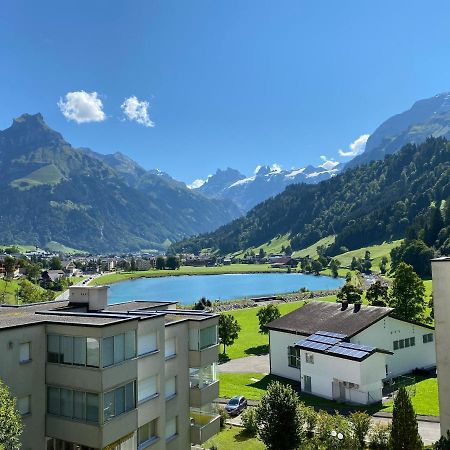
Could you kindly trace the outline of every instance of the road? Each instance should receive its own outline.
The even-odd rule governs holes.
[[[88,283],[99,275],[91,275],[76,283],[72,286],[80,286],[87,285]],[[55,300],[60,301],[65,301],[69,300],[69,289],[67,289],[59,295],[57,296]]]
[[[251,356],[242,358],[234,359],[220,365],[219,371],[223,373],[258,373],[267,374],[270,372],[270,368],[269,355],[263,355],[259,356]]]

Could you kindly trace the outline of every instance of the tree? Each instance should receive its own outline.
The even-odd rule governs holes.
[[[371,284],[367,290],[366,294],[366,298],[371,305],[376,306],[381,306],[385,305],[388,299],[388,286],[381,283],[378,279],[375,283]]]
[[[444,227],[444,223],[440,209],[438,204],[437,206],[433,207],[432,208],[428,224],[425,228],[424,239],[425,243],[430,246],[433,246],[438,237],[440,230]]]
[[[356,287],[352,284],[350,283],[346,283],[340,290],[337,295],[338,300],[342,302],[352,303],[356,303],[361,302],[362,290]]]
[[[176,256],[172,255],[166,258],[166,267],[171,270],[174,270],[179,268],[180,266],[180,261]]]
[[[52,293],[49,292],[34,284],[28,280],[22,279],[19,283],[19,288],[18,295],[20,299],[23,303],[36,303],[45,301],[52,300],[53,296]]]
[[[319,260],[313,260],[311,264],[311,267],[312,271],[315,275],[319,275],[321,270],[323,270],[323,267]]]
[[[26,265],[27,277],[30,281],[36,282],[39,278],[42,270],[42,264],[38,263],[29,263]]]
[[[63,267],[60,258],[56,256],[55,256],[53,257],[52,257],[49,264],[49,268],[52,270],[62,270]]]
[[[341,264],[339,260],[335,259],[332,259],[330,262],[330,269],[333,277],[336,278],[338,277],[338,270]]]
[[[0,448],[7,450],[16,450],[20,449],[21,445],[19,440],[23,430],[22,420],[20,415],[16,408],[16,400],[10,393],[8,388],[0,379]]]
[[[6,275],[8,278],[12,278],[14,274],[16,263],[15,259],[9,256],[6,256],[4,259],[4,263]]]
[[[423,444],[418,431],[418,426],[415,413],[409,396],[405,388],[402,385],[399,389],[396,397],[394,401],[393,409],[392,426],[390,438],[390,447],[396,450],[418,450],[423,448]]]
[[[155,268],[158,270],[163,270],[165,267],[165,261],[164,257],[160,256],[159,255],[156,259],[155,264]]]
[[[300,411],[300,404],[297,395],[291,386],[282,384],[279,382],[274,382],[268,385],[267,391],[263,396],[258,407],[256,407],[256,414],[258,426],[258,433],[259,437],[268,450],[295,450],[300,448],[302,442],[305,438],[304,424]]]
[[[232,345],[237,338],[241,329],[241,328],[235,317],[230,314],[225,314],[221,313],[219,317],[219,323],[218,330],[219,338],[223,346],[223,354],[226,355],[226,346]]]
[[[263,307],[258,311],[257,315],[259,322],[259,333],[268,334],[268,330],[266,329],[266,325],[270,322],[277,319],[282,315],[276,305],[270,304],[264,307]]]
[[[195,302],[193,309],[196,310],[204,310],[207,308],[211,307],[212,305],[211,301],[207,299],[204,297],[202,297],[196,304]]]
[[[130,261],[130,271],[133,272],[137,270],[137,268],[136,261],[134,257],[132,257]]]
[[[446,436],[440,436],[442,437],[438,441],[433,444],[433,450],[450,450],[450,432],[448,429],[447,432]]]
[[[424,283],[414,271],[411,265],[401,262],[396,269],[395,273],[388,305],[395,309],[394,314],[398,319],[409,321],[420,321],[423,317],[425,309],[425,290]]]
[[[261,259],[265,257],[266,255],[266,253],[263,248],[260,248],[259,253],[259,258]]]
[[[290,245],[289,245],[285,248],[284,253],[287,256],[291,256],[292,254],[292,249]]]
[[[404,240],[400,246],[396,247],[391,250],[391,265],[393,270],[395,271],[401,261],[411,265],[419,276],[424,277],[429,277],[431,274],[431,265],[430,260],[434,257],[434,253],[433,249],[429,247],[421,240],[408,241]]]

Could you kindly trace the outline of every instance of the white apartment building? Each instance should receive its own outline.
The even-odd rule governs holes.
[[[328,399],[363,404],[375,403],[382,399],[382,390],[384,381],[410,372],[416,368],[430,368],[436,365],[436,357],[434,343],[434,331],[432,327],[407,322],[391,317],[392,309],[383,307],[352,305],[344,305],[340,303],[313,301],[300,308],[268,324],[270,348],[270,369],[272,374],[299,381],[303,391]]]
[[[191,444],[201,444],[219,431],[219,418],[212,405],[213,400],[218,397],[217,360],[218,356],[217,315],[200,312],[177,310],[175,302],[157,302],[135,301],[112,305],[107,305],[107,287],[71,287],[69,300],[18,306],[0,306],[0,377],[18,400],[18,406],[25,427],[22,439],[22,450],[70,450],[113,449],[185,450],[191,448]]]

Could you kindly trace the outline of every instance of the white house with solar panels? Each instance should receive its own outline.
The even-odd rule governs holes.
[[[434,329],[428,326],[404,321],[391,317],[392,308],[312,301],[304,306],[268,324],[270,351],[270,370],[272,374],[300,382],[302,391],[336,401],[360,404],[369,404],[381,401],[383,384],[391,379],[411,372],[415,369],[430,369],[436,366],[436,359],[434,341]]]

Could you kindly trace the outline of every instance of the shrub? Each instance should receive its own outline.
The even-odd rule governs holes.
[[[258,429],[256,412],[255,408],[251,407],[249,407],[241,414],[241,418],[242,424],[245,430],[248,434],[252,436],[256,436]]]
[[[391,426],[386,424],[379,423],[372,425],[372,426],[369,432],[369,449],[374,450],[389,450],[389,441],[391,429]]]
[[[216,405],[215,408],[216,413],[220,416],[220,427],[223,428],[224,428],[226,424],[226,420],[228,419],[228,415],[224,407],[220,405]]]
[[[370,428],[370,416],[363,412],[354,412],[349,415],[349,420],[353,435],[354,440],[359,449],[364,449],[365,445],[365,440]]]

